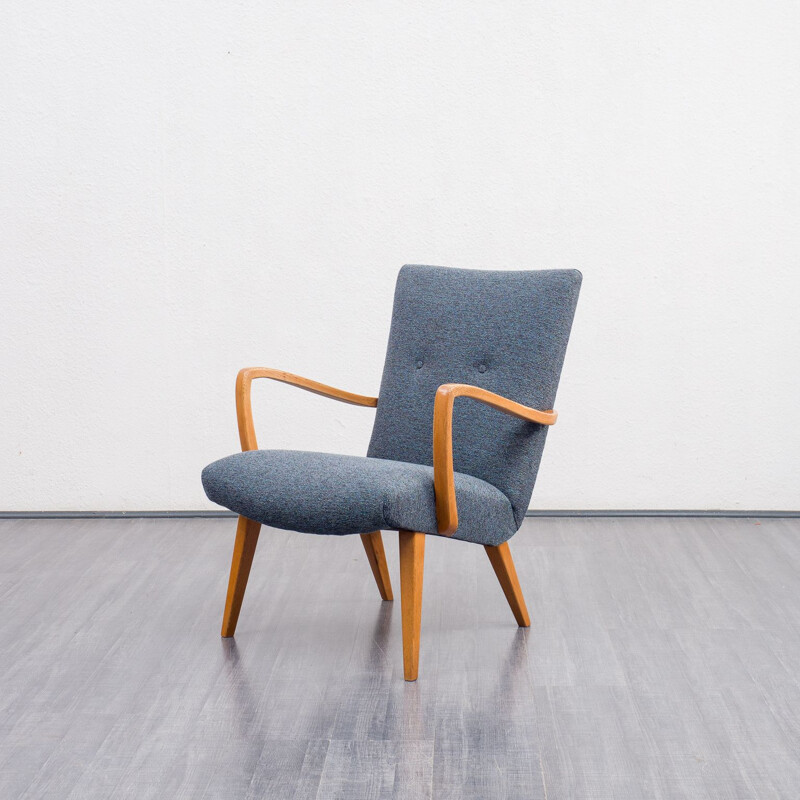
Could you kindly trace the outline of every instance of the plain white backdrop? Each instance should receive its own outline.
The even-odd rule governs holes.
[[[405,262],[508,269],[575,267],[584,272],[583,290],[557,404],[561,420],[551,432],[533,501],[533,508],[798,509],[800,495],[800,6],[796,2],[411,2],[29,3],[7,4],[0,29],[0,354],[0,510],[209,509],[198,478],[203,464],[238,449],[232,386],[240,366],[276,366],[367,395],[378,391],[396,271]],[[374,413],[264,382],[254,390],[260,445],[364,454]]]

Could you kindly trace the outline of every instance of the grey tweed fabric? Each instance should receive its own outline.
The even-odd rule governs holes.
[[[265,450],[239,453],[212,463],[203,471],[202,478],[208,498],[242,515],[273,527],[318,534],[346,534],[403,529],[437,534],[432,467],[381,459],[303,451]],[[498,489],[472,476],[458,473],[454,477],[460,523],[455,538],[486,544],[499,544],[512,536],[517,528],[509,500]]]
[[[466,270],[406,264],[401,270],[397,282],[390,336],[373,432],[366,458],[291,451],[250,451],[214,462],[202,472],[207,497],[239,514],[271,526],[312,533],[346,534],[385,529],[405,529],[436,534],[432,463],[432,426],[435,391],[442,383],[465,383],[479,386],[534,408],[552,409],[582,278],[577,270],[513,271]],[[453,538],[492,545],[504,542],[519,528],[530,500],[548,428],[511,417],[468,398],[457,398],[454,409],[453,446],[459,525]]]
[[[552,409],[581,282],[581,273],[575,270],[521,271],[487,271],[408,265],[401,269],[397,282],[389,344],[368,456],[431,465],[432,461],[432,420],[435,392],[443,382],[474,384],[539,410]],[[480,478],[501,490],[510,499],[518,528],[529,505],[548,427],[526,422],[464,397],[455,400],[453,423],[454,470]]]

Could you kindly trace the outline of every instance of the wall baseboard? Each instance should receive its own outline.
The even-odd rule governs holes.
[[[716,510],[652,509],[631,510],[528,510],[526,517],[618,518],[622,517],[645,518],[657,517],[674,518],[800,518],[800,510]],[[0,519],[113,519],[130,518],[134,519],[147,518],[227,518],[236,516],[233,512],[222,510],[191,510],[173,511],[0,511]]]
[[[232,518],[237,516],[234,512],[223,510],[157,510],[153,511],[4,511],[0,511],[0,519],[116,519],[129,518],[134,519],[153,518]]]
[[[526,517],[580,517],[584,518],[601,517],[636,517],[696,518],[700,517],[719,518],[800,518],[800,510],[723,510],[648,509],[638,510],[621,509],[623,510],[530,510],[526,512]]]

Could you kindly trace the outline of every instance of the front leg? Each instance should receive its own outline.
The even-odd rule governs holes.
[[[414,681],[418,678],[422,600],[425,533],[400,530],[399,535],[401,598],[404,670],[405,681]]]
[[[261,524],[240,515],[238,522],[236,537],[230,573],[228,589],[221,634],[223,638],[233,637],[235,632],[242,603],[260,531]]]

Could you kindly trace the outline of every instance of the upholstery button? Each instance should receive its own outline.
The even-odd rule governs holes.
[[[484,373],[488,370],[485,364],[479,364],[478,366],[478,370],[480,373]]]
[[[419,359],[418,359],[415,364],[416,368],[419,369],[423,367],[423,360]]]

